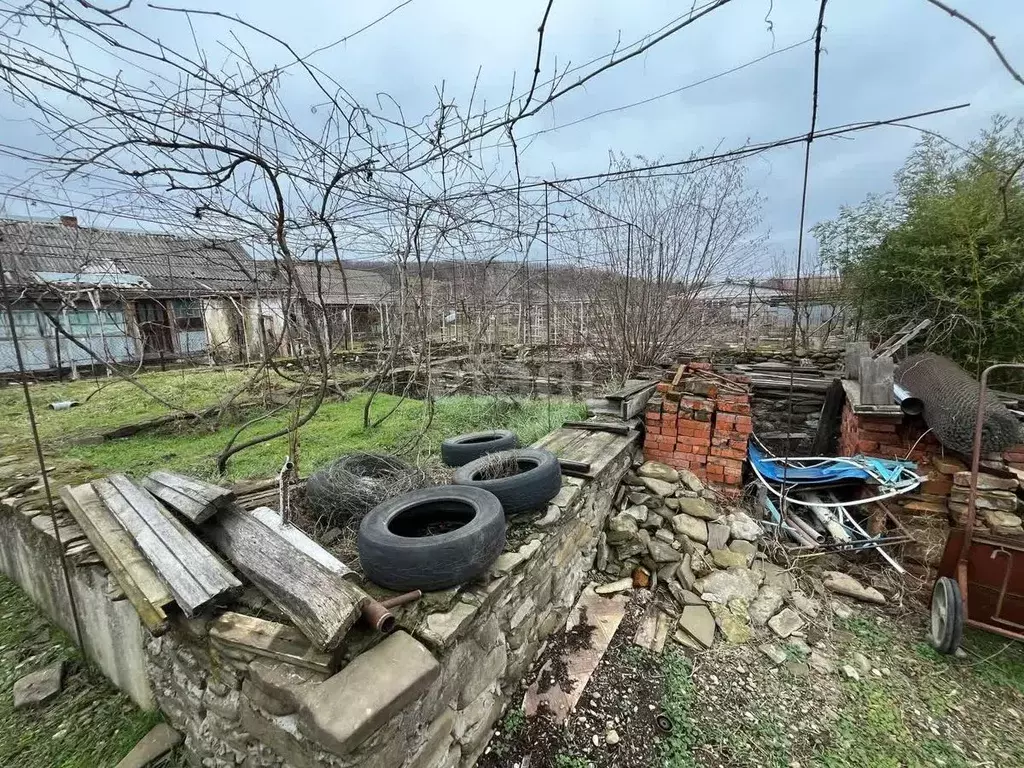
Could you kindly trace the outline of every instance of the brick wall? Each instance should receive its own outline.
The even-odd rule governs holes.
[[[944,453],[941,444],[928,429],[921,417],[895,416],[855,413],[847,401],[843,409],[838,454],[842,456],[851,456],[859,454],[889,459],[907,459],[920,463],[926,463],[933,457]]]
[[[743,376],[715,374],[706,363],[690,363],[678,383],[662,382],[645,410],[646,434],[644,448],[644,458],[664,463],[677,469],[689,469],[702,480],[729,492],[740,488],[748,438],[752,431],[749,379]]]

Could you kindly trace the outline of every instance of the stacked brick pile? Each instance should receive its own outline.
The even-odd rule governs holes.
[[[743,376],[715,373],[709,363],[689,363],[672,380],[659,383],[657,394],[649,401],[645,413],[646,432],[644,454],[646,459],[663,463],[677,469],[687,469],[702,480],[725,489],[738,489],[742,481],[742,467],[746,457],[747,441],[752,431],[749,380]]]
[[[932,457],[942,454],[943,448],[920,417],[909,417],[854,413],[848,401],[843,409],[838,450],[840,456],[853,456],[859,454],[889,459],[907,459],[920,463],[927,463]]]

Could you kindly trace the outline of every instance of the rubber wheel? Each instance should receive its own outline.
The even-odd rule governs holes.
[[[934,585],[931,604],[931,623],[930,642],[937,651],[944,654],[953,654],[961,644],[964,626],[963,601],[957,581],[948,577],[939,577]]]
[[[520,449],[491,454],[460,467],[454,472],[454,481],[457,485],[482,488],[494,494],[499,500],[506,514],[539,509],[558,494],[561,488],[561,470],[556,456],[547,450],[537,449]],[[518,465],[519,473],[510,476],[485,479],[494,467],[513,460]]]
[[[429,591],[445,589],[473,580],[487,571],[503,550],[506,542],[506,522],[498,498],[481,488],[457,486],[440,486],[417,490],[382,503],[369,512],[360,524],[357,542],[362,571],[369,580],[386,588],[402,591],[418,589]]]
[[[506,430],[493,430],[484,432],[470,433],[446,439],[441,444],[441,458],[445,465],[452,467],[459,467],[491,453],[518,448],[518,438],[513,432]]]

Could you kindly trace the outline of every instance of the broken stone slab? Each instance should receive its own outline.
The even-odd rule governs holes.
[[[699,493],[704,490],[704,486],[702,482],[694,473],[687,469],[682,469],[678,471],[678,479],[680,483],[693,492]]]
[[[685,631],[681,629],[676,629],[673,635],[673,640],[677,643],[693,651],[698,652],[705,650],[704,646],[703,646]]]
[[[739,599],[731,601],[726,605],[714,603],[709,606],[716,620],[717,626],[727,641],[733,644],[744,644],[750,640],[752,636],[748,615],[748,604],[746,600]]]
[[[767,622],[768,626],[781,638],[787,638],[795,632],[801,629],[804,625],[804,621],[797,612],[790,608],[784,608]]]
[[[140,739],[127,755],[114,768],[147,768],[171,752],[182,740],[182,735],[166,723],[161,722],[156,725]]]
[[[637,505],[644,506],[652,499],[651,495],[643,492],[630,492],[626,497],[629,503],[629,506]]]
[[[834,670],[834,665],[832,661],[817,650],[812,650],[808,658],[809,666],[814,670],[822,674],[831,674]]]
[[[642,484],[652,493],[660,497],[666,497],[671,495],[676,489],[676,484],[653,478],[654,477],[640,477]]]
[[[696,576],[693,572],[691,567],[692,561],[692,554],[684,554],[676,571],[676,578],[683,587],[687,589],[692,589],[696,581]]]
[[[648,550],[653,560],[658,563],[681,562],[683,555],[681,553],[668,544],[657,539],[652,539],[648,544]]]
[[[1016,477],[1000,477],[990,474],[978,472],[977,487],[978,491],[1003,490],[1016,490],[1018,483]],[[971,483],[971,473],[968,471],[961,471],[953,474],[953,481],[955,485],[970,489]]]
[[[988,525],[995,529],[1020,529],[1022,526],[1022,518],[1015,514],[1008,512],[987,509],[980,511]]]
[[[695,591],[702,595],[710,593],[718,597],[720,602],[727,603],[738,598],[752,601],[757,595],[761,580],[760,575],[748,569],[733,568],[728,570],[717,570],[698,580],[695,584]]]
[[[633,577],[619,579],[619,580],[594,587],[594,592],[599,595],[611,595],[633,589]]]
[[[676,533],[685,536],[689,539],[705,543],[708,541],[708,524],[705,520],[682,513],[672,517],[672,526]]]
[[[298,715],[298,728],[303,735],[339,755],[348,754],[425,691],[439,674],[440,666],[427,648],[400,629],[372,648],[357,656],[339,672],[313,689],[303,700]]]
[[[735,539],[729,543],[729,549],[734,552],[744,555],[746,559],[745,567],[750,565],[754,559],[757,553],[757,546],[750,542],[740,539]]]
[[[275,716],[285,716],[297,712],[301,704],[302,697],[311,691],[312,687],[328,678],[328,675],[297,667],[289,664],[257,659],[249,663],[249,674],[242,683],[242,693],[264,710]]]
[[[609,549],[605,532],[601,532],[598,537],[595,555],[595,569],[599,571],[603,571],[608,567],[609,553]]]
[[[673,599],[681,608],[687,605],[698,604],[702,604],[698,596],[688,590],[684,589],[677,581],[672,580],[665,583]],[[691,595],[697,599],[695,600],[688,599]]]
[[[765,627],[768,622],[782,607],[784,600],[784,591],[779,587],[766,584],[761,588],[756,597],[751,603],[749,609],[750,622],[756,627]]]
[[[63,686],[64,666],[64,661],[58,661],[20,678],[14,683],[13,692],[13,706],[15,710],[46,705],[60,694]]]
[[[658,540],[671,546],[675,541],[674,535],[666,529],[657,529],[654,534],[654,539]]]
[[[445,648],[464,631],[476,616],[478,607],[463,601],[458,601],[450,611],[442,613],[432,613],[427,616],[423,623],[418,629],[418,633],[422,638],[436,648]]]
[[[878,604],[885,604],[886,598],[874,587],[862,585],[850,575],[836,571],[824,571],[823,576],[823,585],[830,591],[863,601]]]
[[[679,482],[680,476],[679,472],[675,469],[667,465],[654,461],[647,461],[636,471],[640,478],[651,478],[668,483],[674,484]]]
[[[820,606],[817,601],[809,597],[802,590],[795,590],[790,593],[788,599],[791,605],[801,614],[810,618],[816,618],[820,613]]]
[[[624,561],[646,552],[646,546],[638,540],[634,540],[627,543],[619,545],[615,548],[617,559]]]
[[[680,512],[709,521],[717,520],[722,514],[712,505],[705,500],[697,498],[692,498],[680,497],[678,500],[678,507]]]
[[[748,541],[756,541],[762,537],[763,533],[761,526],[743,511],[737,510],[727,515],[726,519],[732,538]]]
[[[704,606],[685,606],[678,621],[678,627],[699,643],[702,648],[709,648],[713,645],[716,624],[715,619],[708,607]]]
[[[708,534],[707,545],[709,550],[723,549],[727,549],[730,533],[729,527],[723,523],[711,522],[708,525]]]
[[[672,497],[667,497],[661,500],[666,508],[673,513],[679,510],[679,502],[678,498]]]
[[[742,568],[746,568],[749,563],[747,556],[729,549],[714,549],[710,551],[712,560],[717,567],[722,568],[729,568],[733,567]]]
[[[558,522],[561,518],[562,512],[561,508],[552,504],[548,504],[546,515],[533,523],[534,526],[541,528],[546,528],[551,526]]]
[[[674,581],[679,564],[674,562],[663,565],[658,569],[657,574],[659,582],[667,584]]]
[[[633,517],[621,513],[610,518],[607,524],[606,531],[607,540],[609,544],[614,545],[622,544],[636,538],[639,529],[636,521]]]
[[[776,645],[771,643],[767,643],[759,646],[759,650],[776,665],[780,665],[786,661],[788,657],[784,650],[783,650]]]
[[[636,505],[624,509],[620,514],[620,516],[626,516],[632,518],[636,523],[639,526],[647,521],[649,513],[646,506]]]

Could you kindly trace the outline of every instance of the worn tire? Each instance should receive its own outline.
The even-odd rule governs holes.
[[[498,498],[506,515],[540,508],[557,495],[561,488],[561,470],[556,456],[549,451],[540,449],[520,449],[487,455],[455,470],[454,481],[457,485],[486,489]],[[510,459],[517,461],[524,470],[513,476],[490,479],[478,479],[493,462],[502,462]]]
[[[963,601],[958,582],[950,577],[939,577],[933,588],[931,607],[931,628],[929,640],[938,653],[953,654],[961,644],[964,628]]]
[[[441,446],[441,458],[445,465],[452,467],[460,467],[468,463],[491,453],[518,448],[518,438],[513,432],[506,430],[493,430],[484,432],[470,433],[456,436],[442,441]]]
[[[506,522],[498,498],[483,489],[466,486],[439,486],[417,490],[382,503],[369,512],[360,524],[357,542],[361,566],[366,577],[380,586],[399,591],[421,590],[428,591],[446,589],[472,580],[486,572],[506,546]],[[424,526],[447,523],[462,523],[452,530],[431,534]]]

